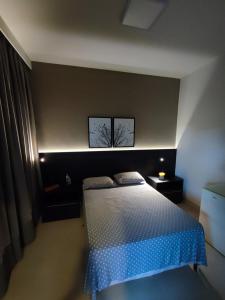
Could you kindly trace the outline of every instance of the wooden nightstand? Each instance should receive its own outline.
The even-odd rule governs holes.
[[[80,217],[80,212],[82,192],[79,189],[79,187],[73,185],[65,186],[61,186],[56,184],[45,188],[44,191],[44,199],[42,209],[42,218],[44,222],[66,219],[69,218]]]
[[[159,180],[159,177],[147,176],[146,180],[148,184],[149,184],[154,188],[161,193],[170,200],[175,203],[179,203],[182,201],[183,197],[183,179],[179,177],[175,176],[175,177],[162,180]]]

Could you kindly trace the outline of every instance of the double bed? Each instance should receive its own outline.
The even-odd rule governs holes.
[[[84,190],[84,202],[86,225],[89,246],[87,266],[85,281],[85,292],[92,294],[92,299],[96,299],[96,292],[116,284],[144,277],[151,276],[158,273],[191,264],[206,265],[205,241],[204,232],[201,224],[147,184],[147,183],[138,185],[122,186],[110,188],[94,189]]]

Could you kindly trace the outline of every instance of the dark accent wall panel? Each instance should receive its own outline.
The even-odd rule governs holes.
[[[127,171],[139,171],[143,176],[150,175],[156,175],[160,171],[165,171],[168,176],[174,176],[175,172],[176,154],[176,149],[169,149],[167,150],[135,150],[113,151],[100,151],[56,153],[41,153],[40,158],[45,157],[45,162],[41,163],[41,169],[44,186],[55,184],[65,185],[66,172],[68,173],[72,180],[72,184],[81,186],[83,178],[97,176],[105,176],[103,175],[111,176],[116,173]],[[160,157],[164,157],[164,163],[160,162]]]

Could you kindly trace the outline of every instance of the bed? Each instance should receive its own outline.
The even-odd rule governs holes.
[[[85,292],[92,294],[92,299],[96,299],[96,292],[104,289],[112,285],[136,279],[153,275],[161,272],[191,264],[206,265],[205,241],[204,232],[201,224],[146,183],[145,184],[92,190],[84,190],[84,199],[85,215],[89,249],[86,274],[85,279]]]

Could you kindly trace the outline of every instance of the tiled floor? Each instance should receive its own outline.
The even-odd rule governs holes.
[[[9,288],[4,300],[87,300],[88,298],[82,294],[82,286],[83,278],[85,245],[84,234],[84,229],[82,226],[82,219],[71,219],[61,221],[39,224],[37,232],[37,237],[33,243],[26,247],[23,259],[16,266],[12,274]]]
[[[16,266],[12,274],[9,288],[4,300],[87,300],[90,298],[82,294],[82,289],[85,266],[85,237],[83,223],[83,219],[71,219],[69,220],[39,224],[37,232],[37,237],[35,241],[25,249],[24,257]],[[165,300],[178,300],[182,299],[193,300],[209,299],[216,300],[217,296],[208,287],[208,283],[203,281],[196,273],[191,272],[189,268],[162,273],[150,278],[141,279],[107,289],[98,296],[98,300]],[[198,212],[188,205],[184,203],[179,206],[196,216]]]
[[[199,218],[200,208],[197,206],[189,202],[186,202],[184,201],[179,204],[178,205],[179,207],[183,209],[187,212],[189,213],[198,220]]]

